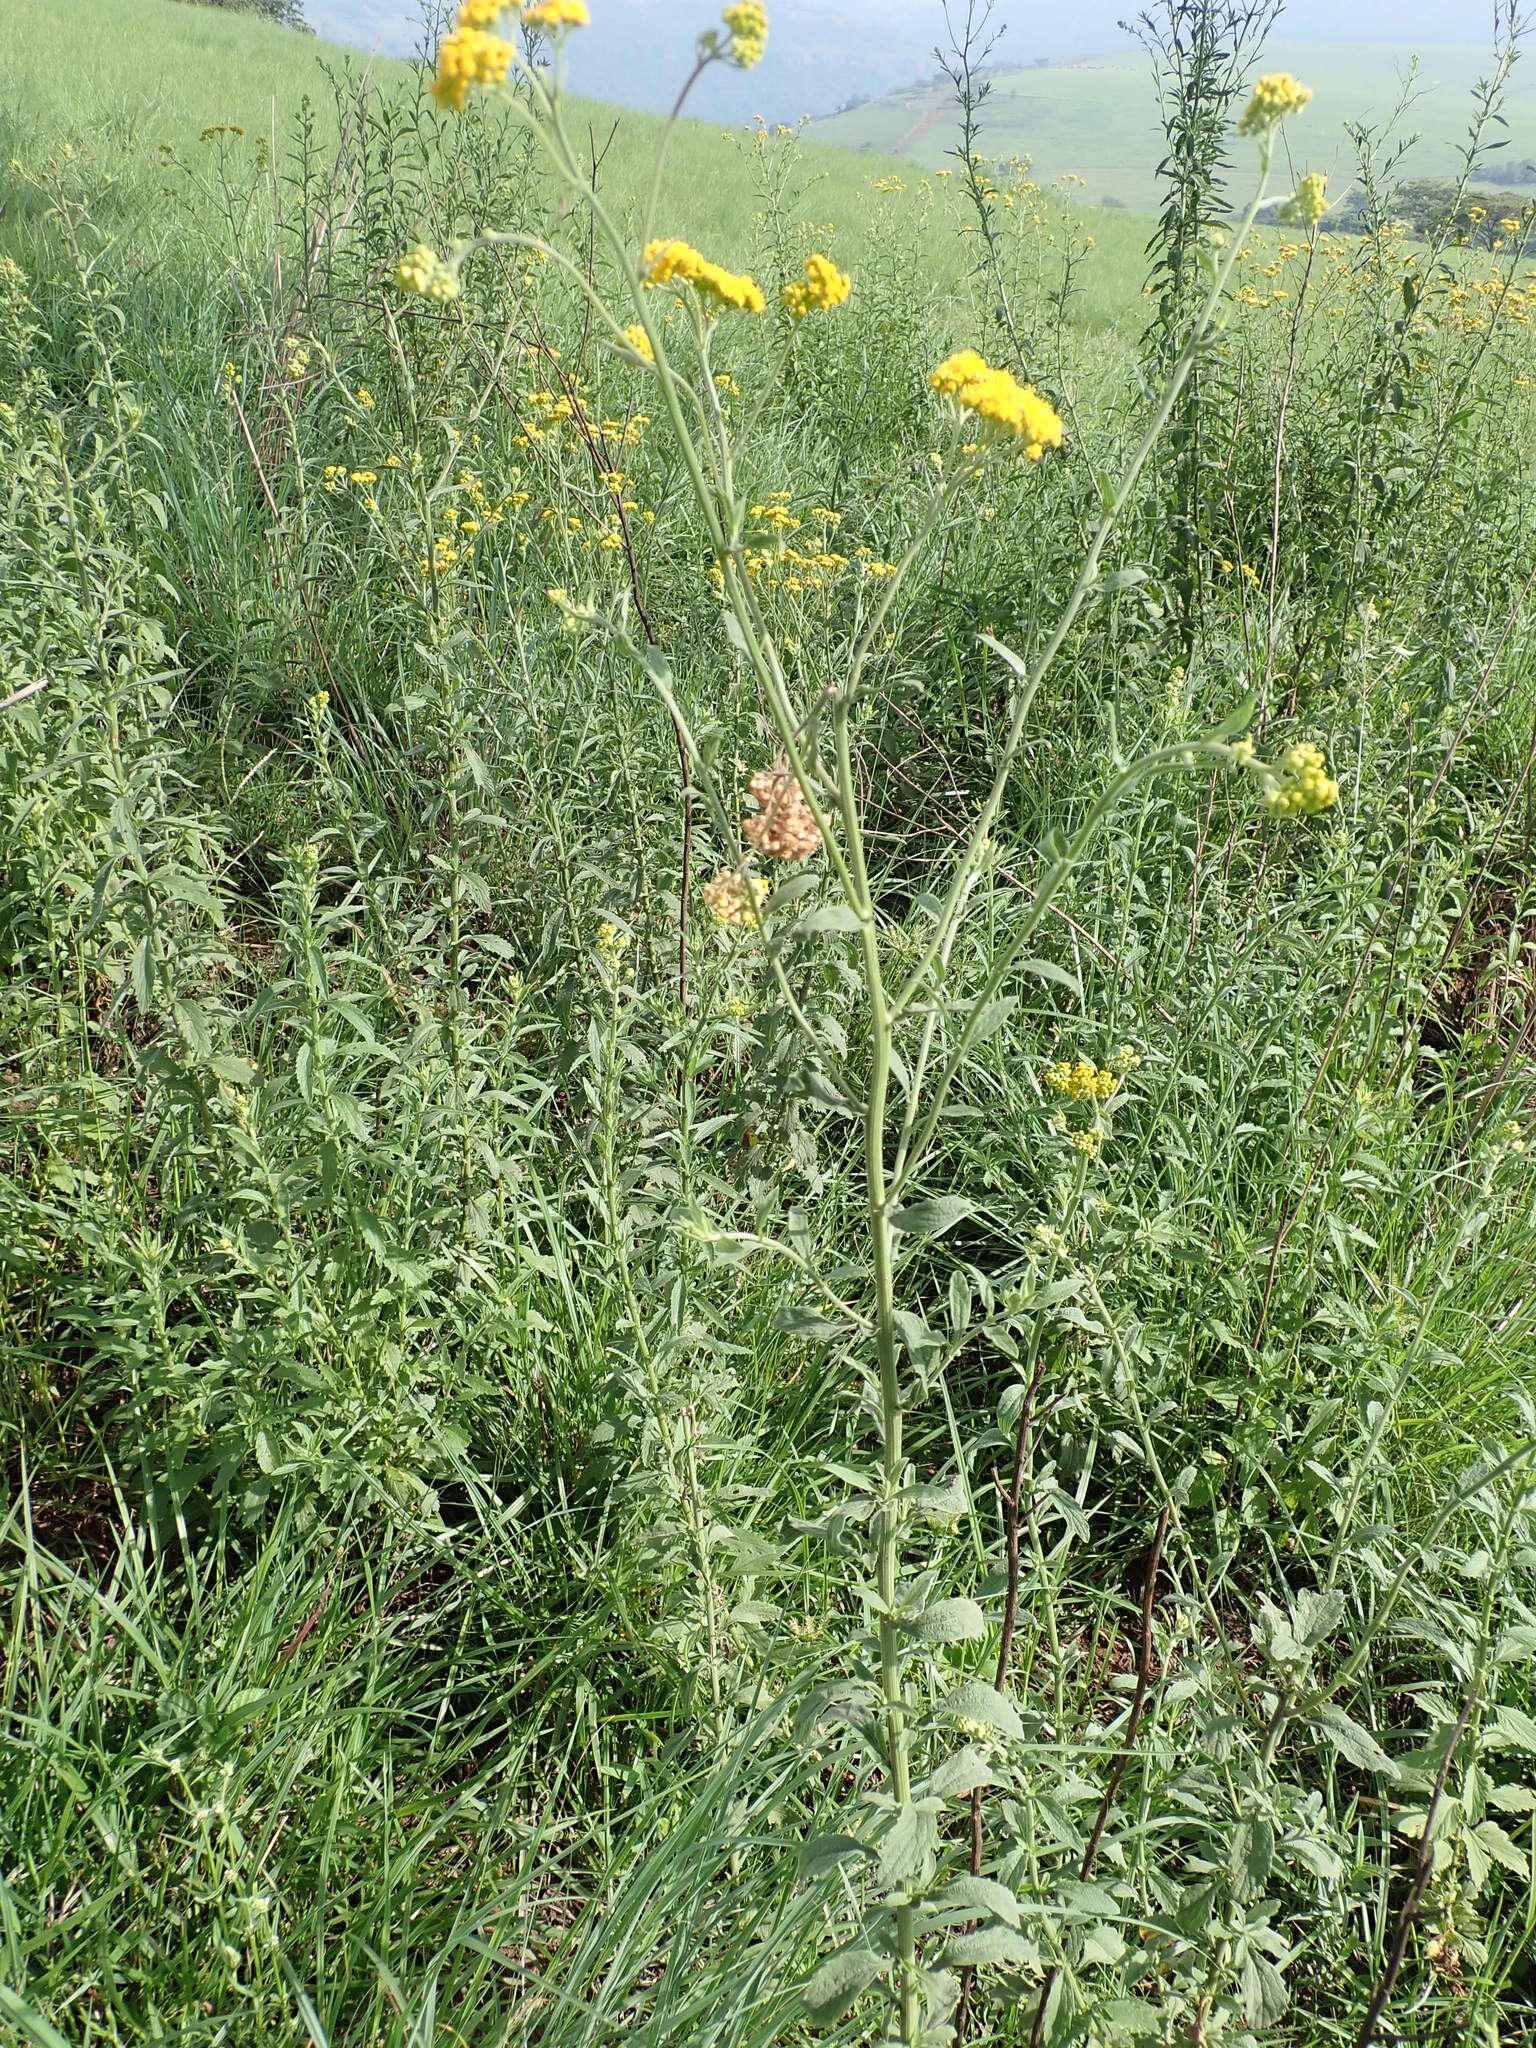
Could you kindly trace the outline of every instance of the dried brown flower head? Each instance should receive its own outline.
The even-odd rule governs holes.
[[[743,821],[743,835],[760,854],[790,862],[803,860],[820,849],[823,836],[800,787],[785,761],[781,760],[773,768],[760,770],[752,776],[748,789],[761,808]]]

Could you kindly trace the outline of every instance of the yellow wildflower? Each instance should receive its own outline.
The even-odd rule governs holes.
[[[1075,1062],[1057,1061],[1045,1069],[1043,1079],[1047,1088],[1074,1101],[1106,1102],[1120,1086],[1121,1076],[1110,1069],[1100,1069],[1089,1059],[1080,1056]]]
[[[654,352],[648,336],[643,326],[637,322],[624,327],[622,338],[632,352],[647,363],[654,363]]]
[[[781,294],[781,301],[795,319],[802,319],[815,310],[830,310],[847,302],[851,287],[851,279],[823,255],[815,253],[806,261],[804,279],[786,283]]]
[[[761,290],[749,276],[731,273],[704,257],[700,252],[681,240],[659,240],[648,243],[643,256],[643,281],[648,289],[674,283],[692,286],[712,311],[733,310],[761,313],[766,302]]]
[[[1310,229],[1320,222],[1327,210],[1326,187],[1327,180],[1325,174],[1313,172],[1302,178],[1292,195],[1279,209],[1279,219],[1286,224]]]
[[[1029,385],[1020,385],[1008,370],[989,367],[975,350],[966,349],[950,356],[930,374],[929,387],[952,396],[986,423],[1022,441],[1029,460],[1039,460],[1047,447],[1061,447],[1064,427],[1054,408]]]
[[[951,355],[932,372],[928,380],[931,388],[946,395],[957,395],[963,386],[986,374],[988,367],[983,357],[973,349],[964,349]]]
[[[461,110],[473,86],[496,87],[504,82],[514,54],[512,45],[502,37],[474,27],[456,27],[439,48],[436,73],[430,90],[439,105],[455,111]]]
[[[766,10],[759,0],[735,0],[724,8],[722,18],[730,36],[727,54],[731,62],[744,70],[752,68],[761,60],[765,50],[768,32],[768,20]]]
[[[458,298],[459,284],[457,274],[439,258],[429,245],[421,243],[399,260],[396,271],[396,281],[399,289],[409,295],[419,295],[441,302]]]
[[[506,10],[508,0],[460,0],[455,25],[460,29],[490,29],[498,24]]]
[[[768,893],[767,882],[759,877],[744,878],[734,870],[723,868],[704,888],[705,901],[716,921],[726,925],[749,925],[753,923],[755,910],[760,908]]]
[[[524,27],[554,31],[587,26],[591,20],[585,0],[533,0],[533,4],[524,6],[521,18]]]
[[[1310,88],[1303,86],[1287,72],[1263,75],[1256,81],[1250,101],[1238,123],[1238,132],[1246,136],[1265,136],[1272,132],[1279,123],[1302,109],[1314,96]]]
[[[1310,741],[1302,741],[1291,747],[1282,760],[1278,774],[1269,776],[1265,802],[1270,814],[1280,817],[1314,815],[1331,808],[1339,798],[1339,783],[1328,775],[1325,758],[1320,748]]]

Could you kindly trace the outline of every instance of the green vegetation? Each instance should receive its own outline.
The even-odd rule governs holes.
[[[1390,137],[1367,144],[1359,231],[1186,237],[1179,290],[1145,292],[1147,223],[1088,212],[1024,175],[931,178],[778,134],[679,126],[648,218],[659,123],[517,92],[443,117],[410,66],[347,67],[309,36],[171,0],[19,0],[3,46],[0,262],[0,1446],[11,1487],[0,1547],[0,2039],[21,2043],[756,2048],[815,2040],[1080,2044],[1514,2044],[1536,2035],[1536,1530],[1532,512],[1536,283],[1524,214],[1486,250],[1401,231]],[[654,232],[761,282],[767,307],[710,321],[694,287],[641,288],[637,255]],[[1226,140],[1234,200],[1290,186],[1270,131]],[[1313,162],[1312,107],[1283,136]]]
[[[1147,58],[1129,46],[1124,53],[1018,68],[1002,66],[994,73],[982,146],[989,155],[1027,159],[1036,176],[1049,183],[1068,173],[1082,179],[1085,199],[1150,215],[1158,206],[1157,166],[1164,152]],[[1412,81],[1404,134],[1418,136],[1406,168],[1414,176],[1442,180],[1452,175],[1465,137],[1472,89],[1488,68],[1486,50],[1436,48],[1416,62],[1410,50],[1364,45],[1310,46],[1285,42],[1283,35],[1265,48],[1264,65],[1312,79],[1316,93],[1305,136],[1294,140],[1309,166],[1333,172],[1339,184],[1354,168],[1346,123],[1384,123]],[[939,166],[954,143],[948,85],[941,79],[859,105],[815,124],[815,135],[831,143],[909,158],[916,165]],[[1536,78],[1516,71],[1506,108],[1510,131],[1486,166],[1522,200],[1536,190],[1536,165],[1526,138],[1536,131]]]

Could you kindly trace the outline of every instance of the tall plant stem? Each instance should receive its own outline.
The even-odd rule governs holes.
[[[1009,1677],[1021,1587],[1020,1524],[1024,1486],[1032,1441],[1035,1405],[1046,1367],[1044,1347],[1040,1347],[1026,1388],[1018,1421],[1010,1486],[1003,1502],[1007,1581],[1003,1622],[994,1685],[1001,1694]],[[970,1871],[973,1876],[981,1875],[983,1847],[982,1790],[978,1785],[970,1795]],[[954,2038],[958,2048],[967,2036],[975,1972],[974,1965],[968,1965],[962,1972]]]
[[[897,1609],[903,1469],[903,1411],[895,1317],[894,1250],[884,1155],[886,1114],[891,1068],[892,1027],[855,794],[849,734],[850,704],[845,693],[833,707],[838,794],[871,1028],[870,1074],[863,1123],[867,1216],[873,1267],[882,1457],[877,1542],[880,1671],[890,1792],[899,1813],[910,1798],[909,1744]],[[895,1908],[900,2038],[906,2048],[916,2048],[920,2027],[917,1987],[915,1915],[910,1901]]]

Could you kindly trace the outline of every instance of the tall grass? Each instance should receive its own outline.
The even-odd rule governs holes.
[[[851,300],[823,317],[692,327],[685,303],[641,292],[668,387],[598,317],[634,284],[654,123],[608,130],[566,106],[568,194],[494,106],[441,122],[408,66],[326,86],[312,46],[250,23],[134,0],[134,64],[162,50],[167,193],[102,112],[142,91],[131,68],[92,91],[9,46],[5,146],[22,160],[0,282],[1,1429],[7,1465],[0,2015],[19,2041],[717,2043],[866,2038],[922,2028],[996,2042],[1518,2040],[1532,2028],[1531,1037],[1530,268],[1522,219],[1487,260],[1392,228],[1389,143],[1363,137],[1374,231],[1229,243],[1201,380],[1200,572],[1183,615],[1172,585],[1155,393],[1128,374],[1145,319],[1139,274],[1099,221],[998,165],[985,264],[959,179],[883,191],[790,136],[675,135],[656,222],[775,288],[821,246],[853,275]],[[1003,355],[999,277],[1067,433],[1039,464],[974,452],[924,380],[959,345]],[[749,774],[797,752],[824,840],[759,926],[713,919],[701,885],[764,870],[739,832]],[[1298,821],[1263,800],[1298,741],[1325,752],[1339,800]],[[445,304],[400,295],[397,258],[490,231]],[[1124,499],[1073,611],[1072,586],[1120,480]],[[870,1172],[896,1173],[926,1143],[893,1218]],[[268,52],[287,114],[250,109]]]

